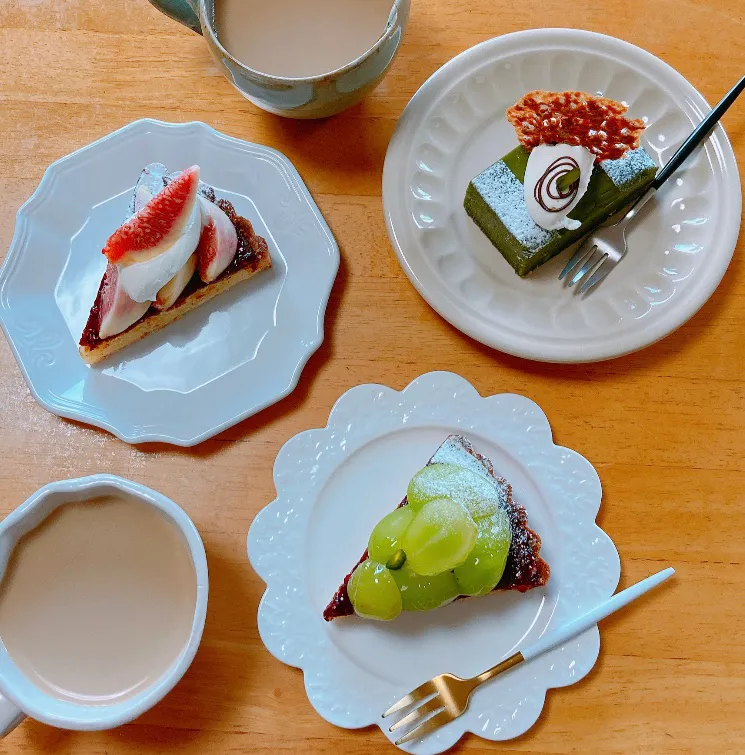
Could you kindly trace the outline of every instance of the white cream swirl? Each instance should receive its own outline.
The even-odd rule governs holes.
[[[524,179],[524,196],[529,214],[535,223],[546,230],[571,229],[579,228],[580,221],[568,218],[568,214],[574,209],[586,191],[592,174],[595,155],[582,146],[559,145],[539,145],[530,152]],[[557,185],[557,180],[575,167],[579,169],[580,175],[576,183],[570,189],[560,190]]]
[[[202,230],[202,217],[199,203],[195,197],[194,206],[181,235],[168,249],[151,259],[119,268],[119,280],[125,292],[136,302],[155,301],[159,290],[177,274],[197,248]]]

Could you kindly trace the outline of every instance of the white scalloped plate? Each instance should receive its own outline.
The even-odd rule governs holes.
[[[585,612],[614,593],[620,574],[619,556],[610,538],[594,524],[601,500],[600,480],[590,463],[574,451],[554,445],[549,424],[541,409],[526,397],[504,394],[482,398],[466,380],[452,373],[436,372],[421,376],[401,392],[379,385],[361,385],[345,393],[334,406],[326,428],[303,432],[287,442],[277,456],[273,472],[278,498],[261,511],[253,523],[247,540],[251,564],[268,586],[259,608],[258,627],[264,644],[281,662],[303,669],[309,701],[327,721],[349,729],[377,724],[393,740],[379,717],[393,702],[428,678],[445,671],[468,677],[484,670],[547,631]],[[464,433],[513,485],[516,499],[526,506],[530,524],[543,538],[542,554],[553,570],[547,587],[524,594],[498,594],[449,605],[431,613],[403,615],[391,623],[368,622],[352,617],[326,624],[321,613],[343,578],[362,553],[373,525],[400,502],[409,480],[451,432]],[[469,730],[489,740],[508,740],[528,731],[540,715],[547,689],[573,684],[589,672],[599,653],[599,632],[596,626],[576,639],[478,690],[467,713],[439,732],[403,749],[424,755],[443,752]]]
[[[477,45],[448,62],[423,85],[405,109],[388,149],[383,180],[383,200],[390,237],[406,274],[427,302],[457,328],[487,345],[522,357],[551,362],[584,362],[612,358],[646,347],[672,332],[697,312],[714,291],[729,265],[739,232],[742,203],[738,166],[725,132],[719,125],[705,146],[668,183],[645,209],[629,236],[629,255],[595,292],[582,301],[557,278],[571,251],[567,251],[521,280],[462,209],[468,181],[517,145],[516,134],[505,118],[505,110],[530,89],[582,89],[628,103],[630,116],[646,118],[648,126],[642,143],[662,166],[710,108],[702,96],[680,74],[651,54],[615,38],[579,30],[545,29],[509,34]]]
[[[295,387],[305,363],[322,342],[325,307],[339,264],[338,245],[296,170],[286,157],[273,149],[229,137],[202,123],[171,124],[148,119],[135,122],[50,165],[35,193],[18,211],[15,235],[0,274],[0,320],[31,390],[38,402],[54,414],[100,426],[128,442],[162,441],[184,446],[197,444],[288,395]],[[215,187],[218,195],[229,199],[268,242],[274,267],[195,310],[173,324],[94,367],[85,366],[76,349],[106,263],[100,251],[111,232],[124,218],[132,189],[142,167],[158,160],[173,170],[199,163],[203,180]]]

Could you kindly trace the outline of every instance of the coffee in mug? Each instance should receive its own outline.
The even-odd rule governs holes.
[[[197,578],[191,553],[182,531],[159,509],[131,496],[112,494],[62,505],[16,543],[0,586],[0,637],[12,661],[33,684],[50,697],[85,705],[112,705],[138,695],[166,673],[190,641],[197,599]]]
[[[268,75],[295,79],[319,76],[339,69],[354,61],[372,48],[385,32],[393,6],[393,0],[215,0],[214,16],[218,39],[228,52],[245,66]]]

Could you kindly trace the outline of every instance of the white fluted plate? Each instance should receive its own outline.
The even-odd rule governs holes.
[[[338,244],[292,163],[277,150],[229,137],[202,123],[173,124],[146,119],[136,121],[51,164],[33,195],[18,211],[15,234],[0,274],[0,320],[33,395],[49,412],[102,427],[128,442],[158,441],[191,447],[283,398],[295,388],[305,363],[322,342],[325,308],[339,264]],[[171,325],[92,367],[81,361],[77,346],[107,262],[100,252],[109,235],[124,219],[134,185],[144,165],[158,161],[177,171],[198,162],[203,180],[215,187],[217,195],[230,200],[268,242],[274,266],[189,313]]]
[[[258,613],[258,630],[267,649],[282,662],[303,669],[308,700],[327,721],[347,729],[377,725],[394,741],[380,715],[395,701],[427,679],[443,671],[471,677],[611,596],[621,574],[618,554],[610,538],[594,523],[601,501],[601,484],[591,464],[576,452],[554,445],[548,420],[539,407],[527,398],[508,393],[482,398],[466,380],[452,373],[436,372],[420,376],[401,392],[379,385],[361,385],[345,393],[335,404],[325,428],[301,432],[283,446],[273,466],[277,499],[261,511],[251,526],[247,545],[252,565],[267,585]],[[504,593],[463,601],[423,614],[405,613],[389,624],[348,617],[327,624],[321,614],[347,572],[357,563],[374,524],[400,502],[409,481],[451,432],[465,434],[512,484],[516,500],[526,507],[530,524],[543,538],[542,554],[552,567],[548,586],[525,593]],[[487,740],[508,740],[528,731],[540,715],[548,688],[571,685],[589,673],[599,653],[599,632],[595,626],[581,636],[477,690],[467,713],[440,731],[403,749],[424,755],[445,751],[469,731]]]
[[[629,235],[629,255],[592,295],[582,300],[557,279],[573,248],[521,280],[466,214],[462,205],[469,180],[518,145],[504,111],[528,91],[577,89],[601,94],[629,104],[629,115],[648,122],[642,144],[662,166],[710,108],[693,86],[666,63],[633,45],[611,37],[579,30],[541,29],[505,35],[477,45],[448,62],[425,83],[409,103],[392,138],[386,158],[383,182],[383,200],[390,237],[405,272],[428,303],[453,325],[474,338],[504,352],[536,360],[555,362],[588,362],[621,356],[656,342],[686,322],[710,297],[727,269],[739,232],[742,202],[738,170],[733,151],[721,126],[644,210]]]

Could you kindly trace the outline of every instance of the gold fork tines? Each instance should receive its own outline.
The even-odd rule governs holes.
[[[421,701],[437,693],[437,688],[434,683],[437,678],[426,682],[398,701],[385,712],[382,717],[385,718],[396,712],[412,705],[416,702]]]
[[[458,717],[446,709],[442,709],[441,712],[414,727],[414,729],[407,734],[396,741],[395,744],[398,746],[412,740],[421,738],[445,725]]]
[[[518,652],[476,677],[469,679],[463,679],[450,674],[442,674],[421,685],[396,703],[383,714],[383,718],[416,704],[414,709],[390,727],[391,732],[401,729],[408,728],[402,737],[394,743],[398,745],[429,734],[463,714],[467,707],[472,692],[483,683],[523,662],[524,656]]]

